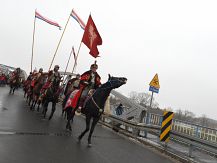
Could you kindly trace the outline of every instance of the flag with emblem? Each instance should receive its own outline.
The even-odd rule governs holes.
[[[98,57],[99,53],[97,46],[100,45],[102,45],[102,39],[95,25],[95,24],[92,19],[91,14],[88,19],[88,21],[86,25],[82,40],[82,41],[90,50],[89,54],[91,54],[94,58]]]

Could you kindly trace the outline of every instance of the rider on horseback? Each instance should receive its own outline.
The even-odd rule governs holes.
[[[82,107],[83,107],[84,102],[90,90],[98,88],[101,84],[101,78],[97,72],[98,66],[95,61],[95,63],[91,65],[90,70],[85,72],[81,75],[81,78],[79,86],[79,90],[75,95],[74,99],[72,103],[72,108],[77,108],[78,105],[78,111],[77,109],[78,114],[80,112]]]
[[[61,78],[59,71],[58,73],[59,67],[60,66],[56,65],[55,66],[53,71],[49,71],[48,76],[47,82],[45,83],[41,90],[41,94],[40,98],[42,99],[45,95],[46,91],[51,85],[54,81],[59,82],[60,82]]]
[[[79,89],[80,78],[80,74],[77,74],[76,77],[71,79],[67,82],[66,87],[64,93],[65,97],[63,101],[62,106],[64,108],[67,101],[70,95],[75,89]]]
[[[19,87],[20,81],[21,76],[20,78],[21,70],[20,68],[15,68],[17,69],[13,71],[10,78],[10,86],[11,90],[10,88],[10,93],[13,91],[14,94],[15,89]]]
[[[11,79],[13,79],[17,77],[19,77],[19,76],[21,72],[20,68],[16,68],[12,73],[11,75]]]
[[[48,81],[53,82],[55,81],[53,80],[60,81],[61,79],[61,78],[60,74],[58,70],[59,70],[59,65],[55,65],[53,72],[53,73],[48,79]]]

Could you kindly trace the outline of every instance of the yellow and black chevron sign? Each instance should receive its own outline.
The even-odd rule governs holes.
[[[168,142],[170,137],[170,133],[172,121],[172,119],[174,115],[174,113],[170,111],[165,111],[163,117],[163,119],[161,129],[160,140],[166,142]]]

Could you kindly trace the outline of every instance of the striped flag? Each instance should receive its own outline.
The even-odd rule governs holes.
[[[50,24],[51,25],[55,25],[53,26],[59,27],[60,31],[61,30],[61,26],[56,22],[48,19],[49,18],[46,18],[40,14],[36,11],[35,12],[35,17],[44,21]]]
[[[75,12],[72,8],[71,16],[79,23],[80,27],[84,30],[85,28],[85,24],[84,23],[80,18]]]

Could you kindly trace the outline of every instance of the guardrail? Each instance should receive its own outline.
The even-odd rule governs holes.
[[[178,133],[187,135],[204,140],[208,141],[212,143],[216,143],[217,145],[217,130],[212,128],[206,127],[196,124],[194,124],[187,122],[175,119],[173,119],[172,127],[172,131],[174,131]],[[144,122],[144,123],[154,125],[161,126],[162,121],[163,117],[163,116],[157,114],[149,113],[147,117],[145,117]]]
[[[166,149],[166,148],[165,144],[162,144],[159,139],[160,131],[160,126],[155,124],[160,120],[156,120],[156,123],[153,120],[153,125],[150,118],[151,123],[147,124],[143,123],[137,124],[136,122],[124,120],[118,117],[110,115],[103,115],[102,119],[102,123],[107,126],[114,129],[116,131],[123,131],[123,133],[128,135],[137,139],[141,137],[142,133],[146,132],[153,135],[156,135],[158,138],[157,142],[161,147]],[[177,128],[177,124],[175,121],[173,124],[173,129],[171,132],[171,139],[177,142],[187,145],[189,149],[187,156],[189,158],[191,158],[193,149],[197,148],[201,151],[202,150],[211,155],[215,157],[217,157],[217,144],[213,142],[211,142],[205,139],[202,139],[200,132],[198,132],[197,128],[192,130],[178,129]],[[200,127],[199,125],[197,126],[196,124],[196,127]]]

